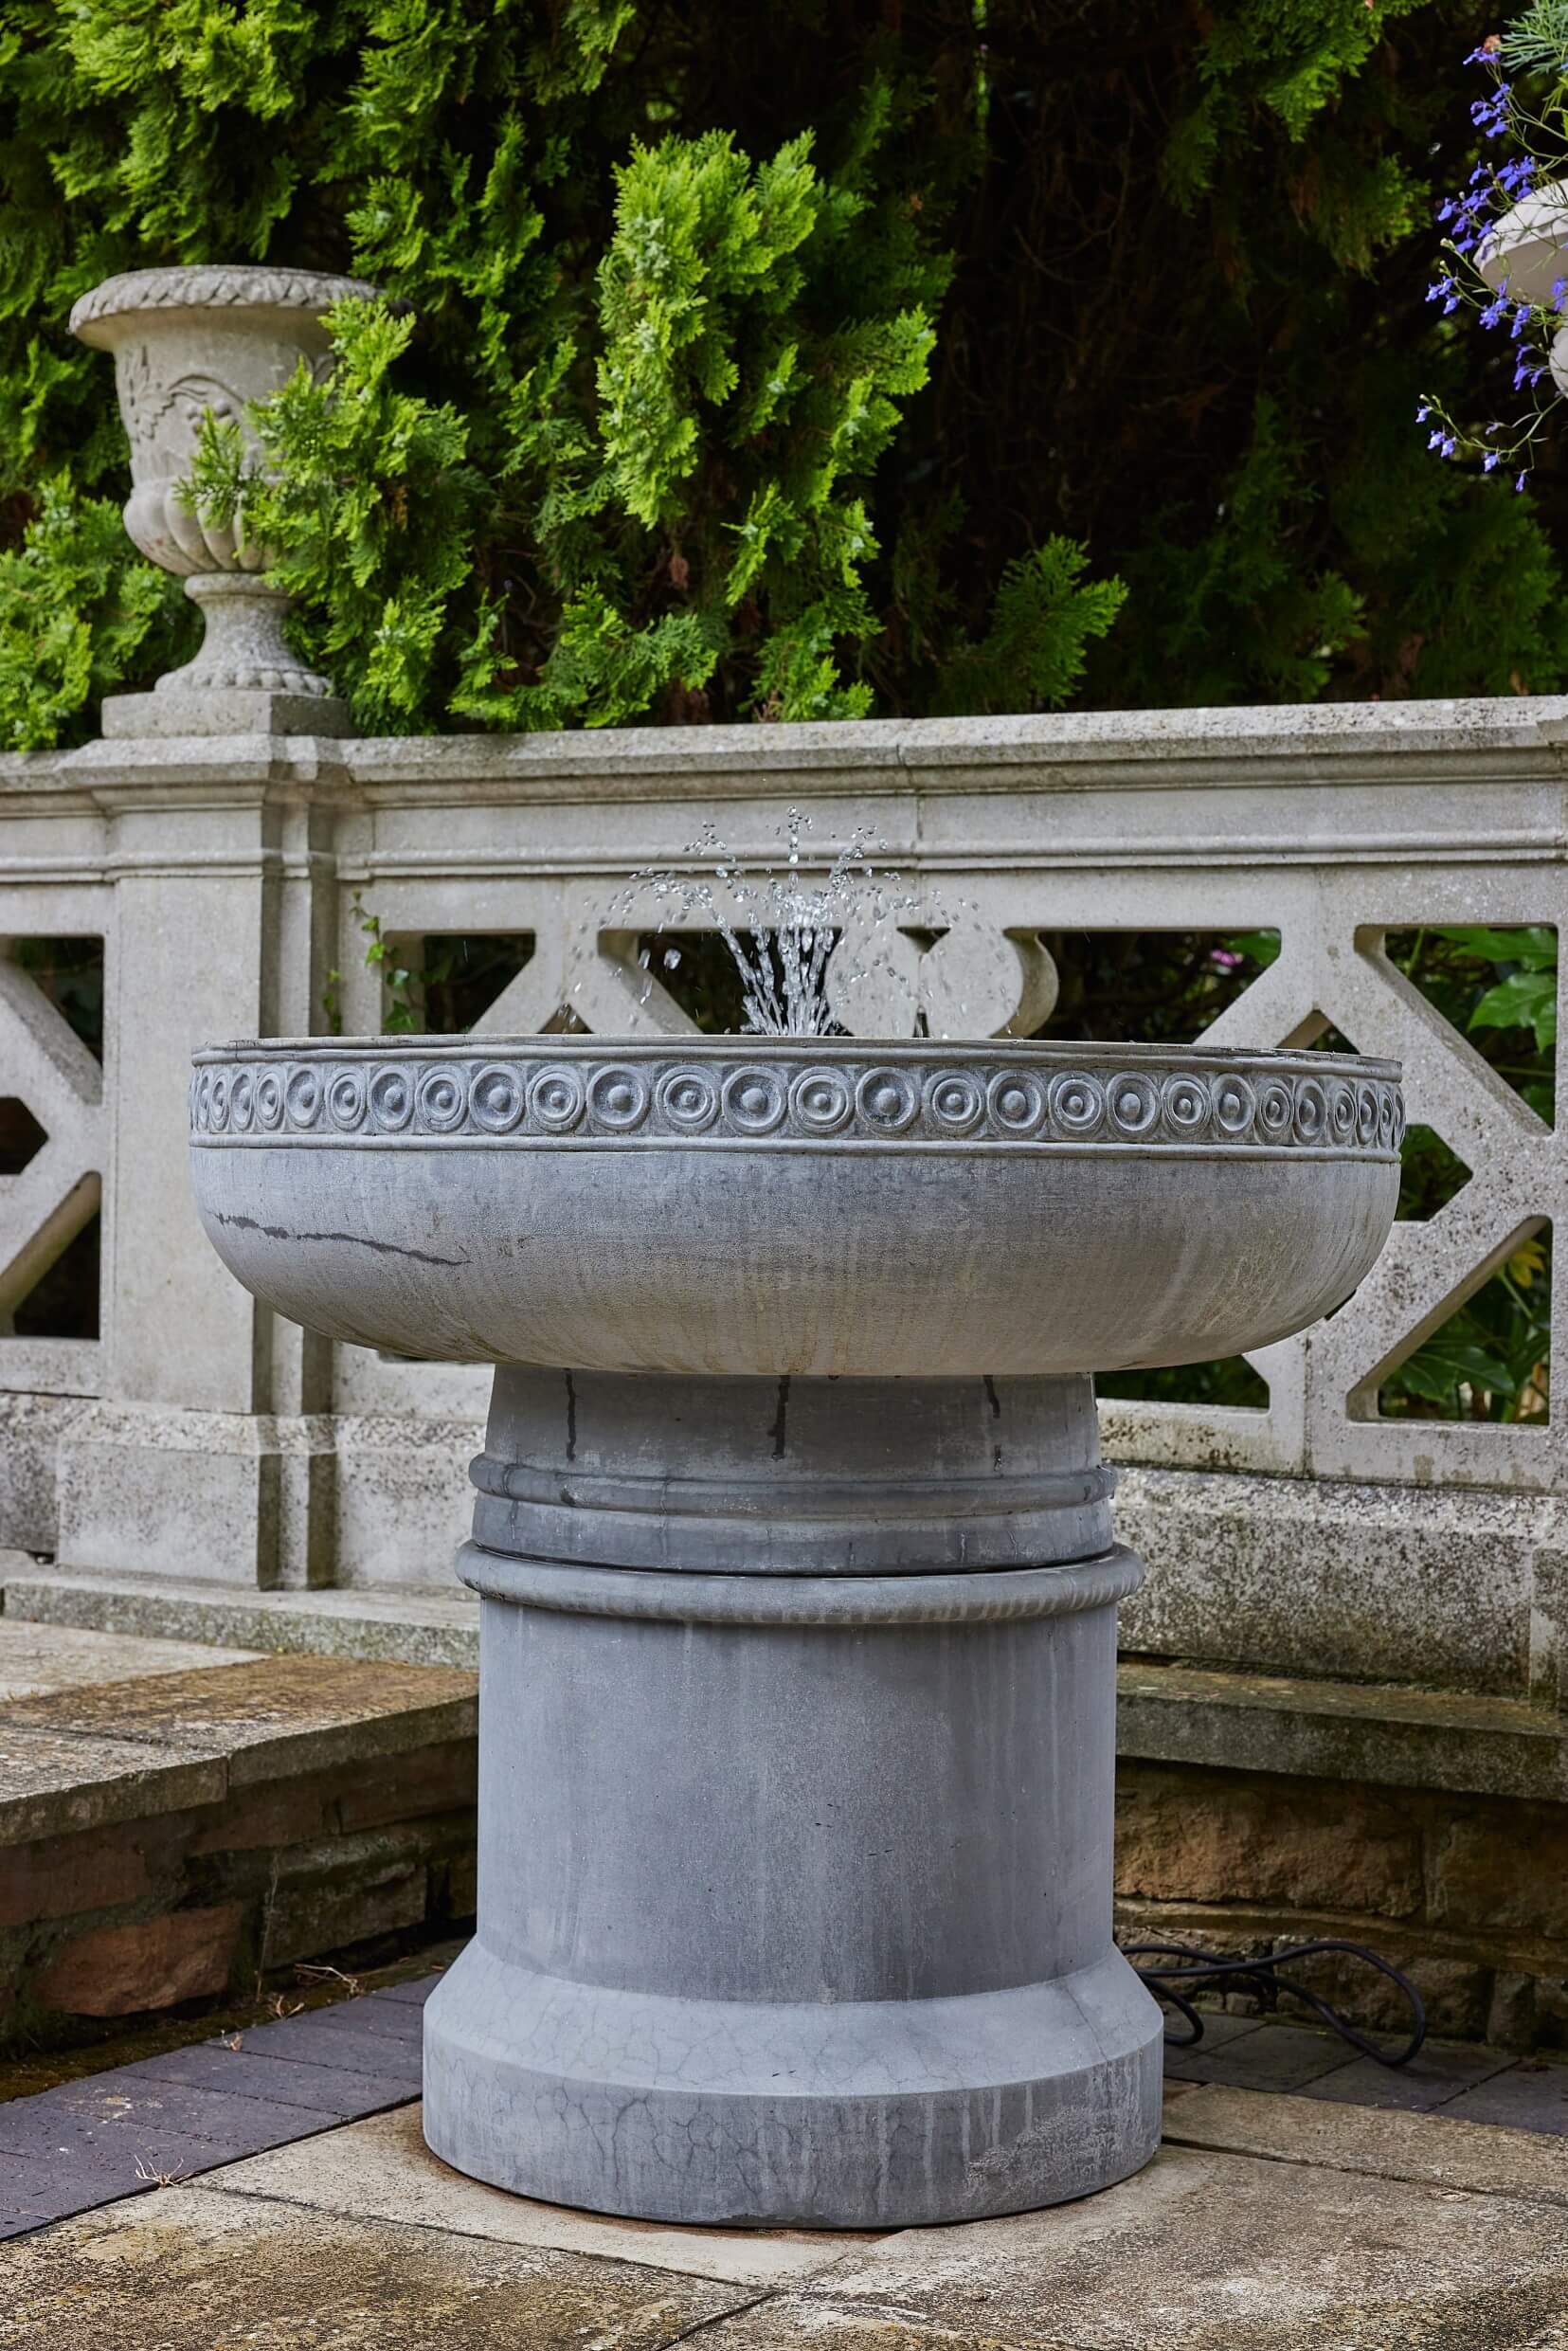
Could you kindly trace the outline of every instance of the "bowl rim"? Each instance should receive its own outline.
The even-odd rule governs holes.
[[[711,1060],[903,1062],[918,1066],[1018,1065],[1070,1069],[1106,1065],[1157,1066],[1169,1062],[1208,1072],[1289,1070],[1294,1073],[1355,1076],[1400,1084],[1404,1068],[1400,1060],[1304,1046],[1265,1048],[1097,1040],[964,1040],[865,1038],[838,1035],[669,1034],[629,1037],[604,1032],[562,1034],[481,1032],[424,1034],[395,1033],[380,1036],[240,1039],[195,1048],[190,1058],[195,1068],[236,1060],[327,1060],[539,1058],[553,1061],[706,1059]]]

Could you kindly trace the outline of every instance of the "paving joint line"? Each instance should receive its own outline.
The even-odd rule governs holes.
[[[728,2308],[698,2320],[674,2336],[667,2339],[666,2351],[674,2351],[674,2347],[690,2342],[702,2333],[715,2326],[727,2324],[731,2320],[781,2298],[781,2289],[767,2287],[747,2300],[734,2304]],[[679,2275],[690,2274],[685,2272],[675,2272]],[[708,2283],[719,2282],[709,2279]]]
[[[1344,2177],[1396,2180],[1418,2186],[1438,2186],[1451,2195],[1501,2197],[1562,2213],[1563,2205],[1559,2199],[1519,2186],[1433,2179],[1430,2174],[1408,2169],[1354,2165],[1325,2152],[1294,2154],[1255,2146],[1241,2147],[1217,2138],[1187,2137],[1171,2128],[1163,2132],[1161,2143],[1291,2167],[1330,2171]],[[1558,2134],[1516,2131],[1512,2135],[1557,2143]],[[1474,2127],[1510,2129],[1507,2125],[1481,2125]],[[1363,2111],[1389,2112],[1400,2109],[1360,2109]],[[1442,2119],[1420,2113],[1418,2120]]]
[[[476,2226],[456,2220],[435,2220],[413,2215],[391,2215],[380,2213],[344,2212],[275,2188],[263,2188],[242,2182],[225,2183],[223,2175],[251,2158],[236,2158],[227,2164],[178,2183],[208,2193],[228,2194],[332,2218],[350,2219],[360,2225],[416,2230],[434,2235],[458,2235],[465,2240],[539,2252],[564,2254],[643,2269],[654,2267],[670,2274],[711,2285],[723,2285],[726,2281],[706,2270],[682,2269],[666,2261],[654,2266],[635,2252],[550,2244],[492,2235]],[[770,2285],[760,2289],[751,2302],[720,2316],[732,2316],[759,2302],[776,2298],[786,2288]],[[593,2213],[585,2208],[562,2207],[589,2223],[613,2224],[614,2216]],[[686,2340],[685,2335],[668,2339],[670,2345]],[[459,2173],[456,2177],[469,2185],[477,2184]],[[416,2092],[403,2104],[414,2103],[420,2094]],[[698,2324],[705,2325],[716,2323],[709,2318]],[[672,2230],[688,2224],[669,2223]]]

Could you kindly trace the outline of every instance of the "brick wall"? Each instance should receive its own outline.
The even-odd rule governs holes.
[[[1119,1939],[1166,1936],[1229,1951],[1249,1951],[1282,1942],[1333,1936],[1368,1944],[1409,1974],[1427,2002],[1433,2033],[1514,2046],[1568,2046],[1568,1805],[1123,1759],[1118,1775],[1117,1892]],[[1325,1962],[1313,1983],[1362,2023],[1397,2029],[1404,2012],[1394,1989],[1363,1969]]]

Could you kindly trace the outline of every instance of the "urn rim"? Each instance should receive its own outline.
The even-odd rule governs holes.
[[[260,263],[234,262],[185,266],[166,265],[121,273],[103,281],[76,301],[69,315],[69,331],[81,340],[107,348],[111,337],[100,331],[116,320],[135,316],[187,314],[208,317],[227,312],[239,316],[259,312],[298,312],[316,318],[344,298],[376,299],[381,290],[369,281],[350,276]]]

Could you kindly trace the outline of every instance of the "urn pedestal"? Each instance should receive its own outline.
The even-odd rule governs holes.
[[[205,414],[237,425],[250,448],[256,442],[248,408],[280,389],[299,365],[322,369],[331,355],[324,316],[340,299],[371,297],[376,289],[358,280],[255,265],[150,269],[109,280],[75,304],[69,324],[81,340],[115,353],[117,394],[130,443],[134,488],[123,513],[128,534],[147,559],[186,579],[186,592],[204,613],[204,642],[193,660],[159,678],[152,693],[106,698],[100,720],[105,737],[245,733],[343,735],[352,731],[349,710],[327,678],[299,663],[282,631],[289,598],[261,580],[270,554],[244,536],[243,506],[232,526],[206,523],[182,496]]]
[[[658,2220],[869,2228],[975,2219],[1089,2193],[1144,2162],[1158,2139],[1161,2018],[1111,1940],[1115,1609],[1143,1571],[1113,1537],[1090,1371],[1223,1356],[1282,1337],[1348,1296],[1383,1244],[1398,1193],[1397,1073],[1364,1058],[1091,1046],[490,1038],[239,1045],[199,1056],[190,1102],[196,1199],[213,1244],[256,1295],[333,1338],[498,1365],[463,1579],[481,1595],[479,1931],[425,2010],[425,2131],[435,2150],[464,2172],[536,2197]]]

